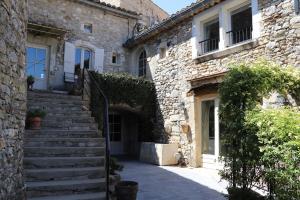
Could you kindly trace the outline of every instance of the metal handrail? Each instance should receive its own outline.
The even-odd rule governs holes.
[[[110,195],[109,192],[109,186],[110,180],[109,182],[110,168],[110,147],[109,120],[109,102],[107,97],[97,82],[96,79],[90,71],[86,70],[93,83],[93,84],[98,92],[100,93],[104,100],[103,103],[104,108],[103,117],[103,131],[105,136],[106,146],[106,164],[105,168],[106,172],[106,200],[109,200]],[[85,71],[83,68],[83,76],[84,82],[86,81],[84,71]]]
[[[252,39],[252,26],[248,27],[246,27],[242,29],[233,31],[233,30],[226,32],[227,36],[228,34],[229,40],[229,45],[231,45],[246,41]]]
[[[214,51],[219,49],[219,39],[217,38],[210,38],[199,42],[200,47],[202,52],[202,54]]]

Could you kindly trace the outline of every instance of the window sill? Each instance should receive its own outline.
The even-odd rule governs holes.
[[[228,47],[224,49],[211,52],[201,55],[196,58],[195,59],[196,63],[200,63],[215,59],[220,58],[226,57],[226,56],[246,50],[254,48],[259,45],[257,40],[249,40],[251,41],[247,41]]]
[[[109,65],[115,67],[121,67],[123,65],[121,64],[110,63]]]

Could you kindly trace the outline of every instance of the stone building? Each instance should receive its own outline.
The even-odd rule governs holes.
[[[106,2],[106,3],[114,5],[118,7],[124,8],[128,10],[133,10],[137,12],[138,13],[142,13],[142,21],[144,21],[145,25],[149,27],[150,26],[160,22],[164,19],[168,17],[168,14],[151,0],[104,0],[101,2]]]
[[[26,30],[25,30],[27,18],[26,5],[26,1],[21,1],[14,0],[10,1],[1,1],[0,4],[0,199],[11,200],[20,200],[24,199],[24,192],[23,169],[22,165],[23,159],[23,138],[25,121],[26,105],[25,51],[26,35]]]
[[[158,97],[160,122],[164,125],[165,131],[160,132],[162,142],[179,143],[179,150],[184,156],[186,162],[195,167],[216,167],[218,163],[218,157],[222,148],[220,141],[221,129],[219,125],[218,108],[219,110],[218,86],[227,70],[230,63],[241,61],[251,61],[263,58],[273,61],[283,66],[290,65],[300,68],[300,27],[299,0],[281,0],[277,1],[267,0],[204,0],[195,3],[177,13],[161,23],[135,36],[124,45],[131,50],[132,63],[130,65],[131,73],[135,74],[137,67],[144,68],[143,64],[138,67],[134,61],[140,57],[145,57],[147,61],[145,69],[141,75],[151,78],[155,84]]]
[[[37,78],[36,89],[49,90],[65,90],[67,86],[76,82],[80,76],[79,69],[86,68],[100,73],[111,72],[126,72],[136,76],[145,77],[153,80],[157,90],[159,106],[158,116],[161,122],[157,126],[161,130],[159,142],[178,143],[179,149],[188,163],[193,166],[204,166],[216,163],[221,149],[219,139],[221,135],[218,120],[218,106],[219,102],[217,91],[218,85],[231,62],[257,59],[263,57],[276,62],[281,65],[289,65],[299,66],[299,0],[205,0],[194,3],[166,19],[145,29],[144,25],[153,23],[147,19],[156,17],[160,20],[165,17],[165,13],[149,1],[129,1],[138,7],[132,6],[126,1],[109,1],[104,2],[93,0],[29,0],[29,17],[27,47],[27,74],[34,74]],[[126,134],[133,133],[134,141],[138,145],[136,134],[139,133],[136,116],[129,117],[118,110],[110,113],[115,125],[123,128],[118,128],[116,134],[123,135],[117,141],[113,141],[114,152],[122,155],[127,144],[122,138],[131,138]],[[182,132],[182,127],[187,127],[189,131]]]

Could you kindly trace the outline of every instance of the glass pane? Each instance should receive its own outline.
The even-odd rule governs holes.
[[[84,68],[89,69],[90,68],[91,58],[91,52],[89,50],[85,50],[84,53]]]
[[[201,121],[202,129],[202,153],[205,154],[209,154],[214,155],[215,147],[215,131],[214,127],[215,123],[215,116],[214,118],[215,113],[215,109],[214,101],[212,100],[208,101],[203,101],[202,104],[202,123]]]
[[[32,75],[34,75],[34,70],[35,72],[34,65],[33,63],[29,63],[27,62],[26,66],[26,70],[27,76]]]
[[[26,62],[34,62],[36,54],[36,49],[34,48],[28,47],[26,50]]]
[[[46,58],[46,50],[44,49],[37,49],[37,53],[36,62],[37,63],[45,64]]]
[[[41,79],[44,79],[45,77],[45,67],[44,69],[45,65],[43,64],[36,64],[35,66],[35,70],[34,77]]]
[[[81,49],[79,48],[76,49],[75,62],[75,67],[78,66],[80,67],[81,61]]]

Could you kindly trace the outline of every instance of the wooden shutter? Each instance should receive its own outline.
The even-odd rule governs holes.
[[[104,63],[104,49],[97,48],[96,50],[95,48],[95,54],[94,71],[95,71],[99,73],[103,73]]]
[[[64,62],[64,70],[65,82],[74,82],[75,62],[75,51],[76,49],[74,44],[67,42],[65,42]]]

